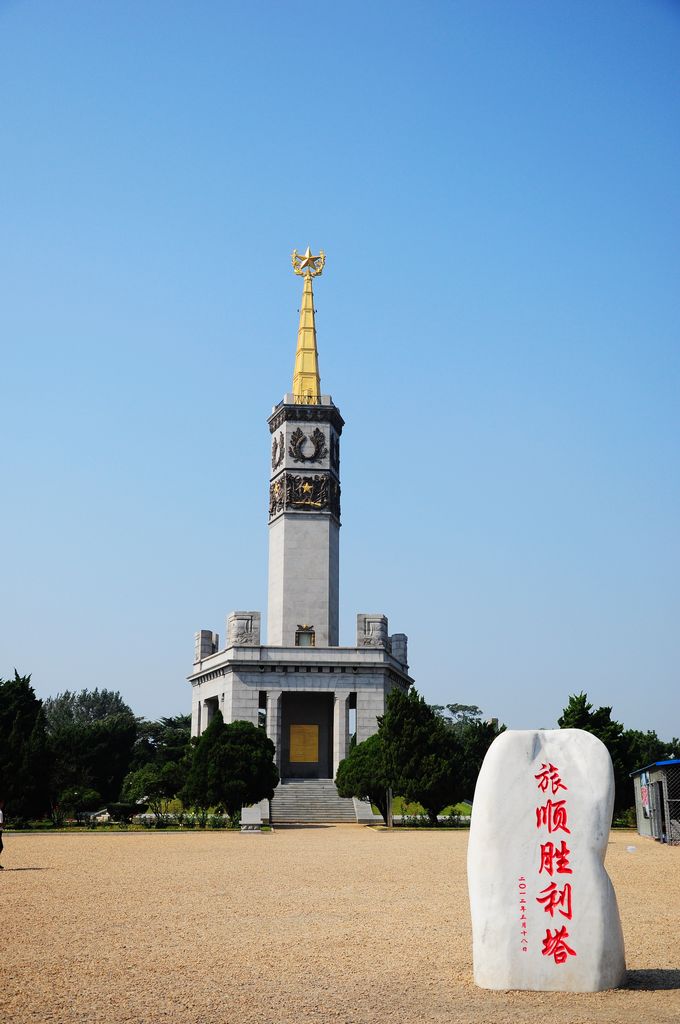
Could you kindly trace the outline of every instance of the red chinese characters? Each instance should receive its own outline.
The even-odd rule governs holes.
[[[521,948],[524,953],[528,952],[527,931],[527,916],[526,911],[527,903],[526,894],[527,888],[525,876],[520,876],[518,880],[520,919],[520,932],[521,938],[520,942]]]
[[[569,955],[575,956],[576,952],[571,947],[567,945],[566,940],[569,936],[565,926],[555,930],[553,935],[550,929],[546,930],[546,936],[543,942],[542,954],[545,956],[552,956],[556,964],[563,964],[567,959]]]
[[[566,882],[560,887],[556,881],[552,881],[535,896],[535,900],[552,919],[557,913],[567,920],[572,920],[572,882]],[[570,851],[565,840],[561,840],[559,847],[551,840],[540,843],[540,861],[538,871],[549,876],[573,874],[569,859]],[[566,798],[555,800],[549,798],[542,806],[536,807],[536,829],[546,828],[548,835],[560,831],[569,834]],[[556,965],[564,964],[570,956],[577,956],[576,952],[567,942],[569,933],[563,924],[559,929],[547,929],[542,948],[542,955],[553,958]],[[545,794],[550,789],[552,797],[560,790],[568,791],[568,787],[562,781],[559,770],[556,766],[549,762],[542,763],[540,772],[534,776],[539,790]]]
[[[539,873],[544,871],[551,876],[555,873],[560,874],[572,873],[568,859],[570,852],[563,839],[558,850],[551,841],[541,844],[541,851]]]
[[[550,785],[553,796],[560,789],[568,789],[562,782],[557,768],[550,763],[541,765],[541,770],[538,774],[534,776],[539,782],[538,788],[545,793]]]
[[[549,834],[559,830],[570,833],[570,829],[567,826],[566,800],[562,800],[554,802],[549,799],[546,804],[536,809],[537,829],[546,824]]]
[[[571,885],[567,882],[561,890],[560,890],[555,882],[551,882],[536,898],[538,903],[544,904],[544,910],[553,917],[556,909],[564,917],[568,919],[572,918],[571,895]]]

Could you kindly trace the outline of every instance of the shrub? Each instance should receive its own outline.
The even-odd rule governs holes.
[[[143,813],[146,809],[146,804],[138,804],[134,802],[112,802],[106,805],[107,812],[112,820],[119,823],[130,823],[135,815]]]
[[[385,822],[387,821],[387,802],[388,782],[385,771],[382,739],[378,734],[374,734],[361,743],[353,745],[346,759],[340,762],[335,780],[338,792],[341,797],[355,797],[359,799],[367,799],[377,807]]]

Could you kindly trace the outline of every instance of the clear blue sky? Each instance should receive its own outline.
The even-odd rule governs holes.
[[[269,409],[290,389],[301,287],[288,262],[291,248],[325,248],[328,266],[316,289],[322,384],[343,412],[343,527],[341,535],[341,643],[352,643],[356,611],[383,611],[410,639],[410,664],[420,690],[433,702],[473,702],[513,727],[553,727],[569,693],[585,690],[630,727],[654,728],[665,738],[680,734],[680,402],[680,4],[662,1],[275,3],[0,0],[0,331],[3,411],[0,674],[31,673],[39,696],[99,685],[120,690],[136,712],[151,717],[189,711],[193,632],[202,626],[221,632],[230,609],[266,608]]]

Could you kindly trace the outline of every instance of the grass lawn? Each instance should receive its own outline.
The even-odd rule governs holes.
[[[402,797],[396,796],[392,802],[392,811],[393,815],[400,815],[419,816],[427,814],[424,809],[419,803],[406,803]],[[446,816],[453,815],[469,816],[471,811],[471,805],[464,803],[458,803],[448,807],[443,810],[442,815]],[[373,806],[374,813],[379,813],[377,808]]]

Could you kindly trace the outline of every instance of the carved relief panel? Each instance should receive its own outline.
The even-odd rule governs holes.
[[[228,646],[260,646],[260,634],[261,618],[259,612],[248,612],[239,611],[231,613],[228,617],[227,622]]]
[[[288,454],[294,463],[320,463],[328,456],[328,448],[324,431],[317,427],[307,434],[298,426],[292,433],[288,447]]]
[[[304,476],[287,472],[279,475],[270,485],[270,504],[269,513],[271,518],[287,510],[330,512],[340,519],[340,485],[334,477],[327,473],[322,473],[311,476]]]
[[[387,617],[383,615],[359,613],[357,617],[357,647],[380,647],[390,650],[390,643],[388,633],[388,622]]]
[[[339,471],[339,441],[336,433],[330,425],[312,426],[300,426],[294,423],[284,423],[283,428],[273,433],[271,443],[271,477],[273,478],[286,469],[310,467],[317,467],[321,470],[331,468],[337,475]]]
[[[333,432],[331,432],[330,441],[330,466],[337,474],[339,471],[340,462],[339,447],[339,437]]]
[[[278,436],[275,434],[272,441],[272,457],[271,461],[272,465],[272,470],[275,471],[282,465],[285,455],[285,445],[283,432],[279,431]]]

